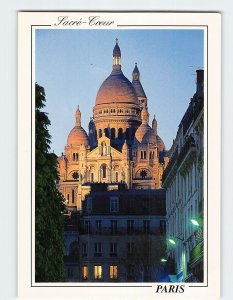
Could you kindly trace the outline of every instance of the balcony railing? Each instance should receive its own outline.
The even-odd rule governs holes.
[[[179,154],[177,161],[178,165],[180,165],[183,161],[189,152],[191,151],[191,152],[196,149],[195,141],[193,137],[191,136],[189,136],[185,142]]]
[[[177,161],[178,155],[178,149],[177,147],[169,162],[163,173],[162,178],[162,179],[163,184],[165,180],[170,172],[174,167]]]
[[[114,230],[110,227],[103,227],[102,226],[101,231],[94,228],[90,228],[89,230],[85,230],[85,228],[81,227],[79,229],[79,233],[80,235],[84,234],[97,235],[151,235],[162,235],[166,234],[159,229],[161,228],[151,228],[149,232],[145,232],[144,229],[145,228],[134,228],[129,231],[127,227],[116,227],[118,228]]]

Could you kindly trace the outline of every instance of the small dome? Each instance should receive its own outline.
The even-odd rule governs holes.
[[[151,143],[156,144],[156,136],[154,132],[151,127],[147,124],[141,124],[139,128],[137,130],[135,134],[135,137],[138,142],[141,143],[145,144],[146,143]]]
[[[160,152],[165,150],[165,145],[162,139],[157,135],[156,136],[156,140],[158,148],[159,153]]]
[[[70,132],[67,141],[67,145],[71,146],[79,146],[81,145],[88,146],[89,144],[88,136],[84,129],[80,126],[75,126]]]
[[[65,167],[66,163],[65,158],[62,154],[62,156],[58,157],[58,162],[60,167]]]
[[[131,82],[126,78],[122,72],[117,71],[113,70],[110,76],[104,81],[99,90],[97,94],[96,101],[96,105],[107,103],[129,103],[138,104],[137,96],[136,96],[134,88]]]

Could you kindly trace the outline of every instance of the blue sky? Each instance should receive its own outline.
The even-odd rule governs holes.
[[[171,29],[107,30],[63,30],[37,29],[36,34],[36,82],[45,88],[47,102],[44,109],[49,115],[51,123],[49,131],[52,136],[51,150],[60,155],[64,150],[69,132],[75,126],[75,112],[78,104],[82,114],[82,126],[87,131],[89,122],[97,93],[100,86],[112,70],[112,51],[115,44],[115,38],[118,38],[122,56],[122,70],[125,76],[131,81],[135,62],[137,62],[141,77],[141,81],[147,96],[151,123],[154,113],[158,122],[158,133],[165,143],[167,150],[171,147],[173,139],[175,138],[179,123],[196,89],[196,69],[204,67],[204,30],[184,29],[169,30]]]

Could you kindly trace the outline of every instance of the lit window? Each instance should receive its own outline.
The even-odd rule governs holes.
[[[119,198],[117,197],[110,197],[110,212],[118,212],[119,210]]]
[[[88,267],[84,265],[83,267],[82,265],[82,280],[88,280]]]
[[[94,278],[95,280],[99,280],[102,279],[102,266],[100,265],[95,265],[94,268]]]
[[[118,276],[118,267],[115,265],[111,265],[109,269],[110,275],[110,279],[112,280],[116,280]]]

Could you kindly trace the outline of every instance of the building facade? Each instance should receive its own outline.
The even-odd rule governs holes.
[[[127,190],[123,189],[119,190],[107,191],[107,186],[102,190],[93,190],[85,199],[82,204],[82,212],[78,217],[78,221],[72,224],[78,224],[77,236],[72,235],[73,229],[68,231],[72,234],[65,236],[67,250],[65,260],[65,272],[67,281],[90,282],[153,282],[160,281],[162,273],[160,259],[164,256],[166,251],[165,230],[166,222],[165,218],[166,214],[165,203],[165,190],[161,189],[153,190]],[[66,226],[67,233],[69,226]]]
[[[113,66],[112,71],[108,78],[102,83],[97,94],[95,104],[93,108],[93,116],[89,124],[89,130],[88,135],[81,125],[81,113],[78,107],[75,116],[75,126],[68,135],[67,143],[64,150],[64,154],[58,158],[60,179],[58,185],[60,191],[66,200],[67,208],[71,210],[81,210],[82,202],[87,194],[90,193],[91,187],[94,183],[104,183],[108,184],[110,190],[117,188],[120,183],[124,183],[127,189],[156,189],[161,188],[162,175],[168,161],[166,154],[164,143],[157,133],[157,120],[154,118],[150,127],[149,123],[148,100],[140,80],[140,73],[136,63],[132,75],[132,83],[125,77],[121,69],[121,52],[117,40],[113,52]]]
[[[204,70],[197,70],[197,85],[196,92],[192,98],[188,107],[180,123],[177,134],[169,153],[169,162],[163,174],[163,186],[166,190],[166,205],[167,213],[166,217],[167,239],[167,256],[175,261],[175,273],[177,281],[198,282],[203,282],[203,235],[204,185],[203,181],[204,163]]]

